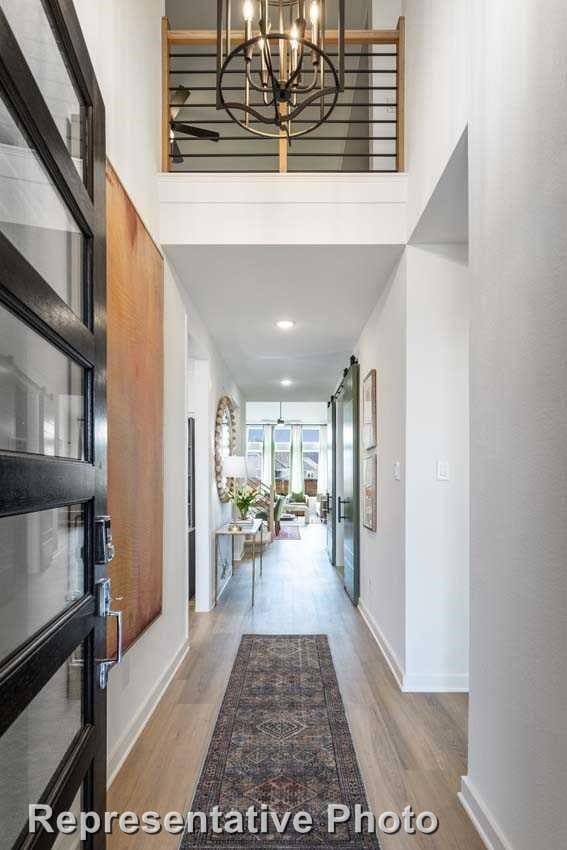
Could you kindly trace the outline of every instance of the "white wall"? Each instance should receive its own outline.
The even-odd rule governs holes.
[[[399,18],[402,13],[402,0],[372,0],[372,29],[395,29]]]
[[[165,345],[164,450],[164,562],[162,614],[128,651],[121,667],[112,670],[109,686],[108,723],[109,772],[112,777],[147,718],[187,647],[187,616],[186,431],[187,343],[186,310],[175,280],[166,264],[164,287],[165,301],[164,332]],[[155,240],[159,238],[159,210],[156,175],[160,160],[161,46],[160,25],[163,0],[97,0],[75,0],[76,8],[106,106],[107,153],[132,200]]]
[[[164,5],[163,0],[73,0],[75,5],[102,93],[106,109],[107,154],[143,220],[155,239],[159,240],[159,211],[155,176],[160,171],[161,153],[161,21]]]
[[[406,326],[406,261],[404,256],[397,267],[363,331],[355,350],[360,362],[361,379],[372,368],[377,368],[378,408],[378,528],[376,534],[361,527],[360,551],[361,587],[360,600],[361,608],[375,632],[399,679],[403,676],[405,653],[405,592],[404,588],[405,536],[405,507],[403,471],[404,467]],[[394,464],[401,462],[401,480],[394,479]]]
[[[468,575],[469,549],[468,366],[469,280],[465,246],[432,246],[420,249],[409,246],[364,329],[357,346],[362,380],[371,368],[377,369],[378,409],[378,521],[376,533],[361,527],[361,609],[404,691],[468,690]],[[450,481],[437,481],[437,461],[449,462]],[[371,453],[361,451],[361,463]]]
[[[567,569],[567,330],[567,115],[563,106],[567,96],[567,8],[562,0],[513,2],[478,1],[473,8],[473,108],[469,130],[470,149],[472,308],[471,341],[471,678],[469,772],[463,788],[464,798],[494,848],[564,848],[567,832],[566,781],[567,749]]]
[[[161,203],[161,242],[167,245],[386,245],[404,244],[406,237],[406,203],[407,177],[403,174],[269,174],[178,174],[161,174],[158,181]]]
[[[229,369],[219,353],[185,286],[183,292],[184,304],[188,314],[189,351],[188,402],[190,415],[195,416],[196,512],[196,611],[208,611],[214,606],[215,550],[214,531],[232,518],[232,504],[219,501],[216,484],[214,457],[214,435],[217,403],[223,395],[229,395],[237,406],[237,453],[244,454],[245,400]],[[230,558],[230,552],[226,539],[222,538],[219,550],[220,558]],[[237,560],[241,557],[242,547],[237,543],[234,556]],[[223,590],[232,575],[229,568],[226,579],[218,591]]]
[[[406,448],[406,651],[404,686],[406,690],[467,690],[469,666],[469,306],[470,286],[465,245],[406,248],[407,277]],[[438,480],[438,461],[449,463],[449,480]]]
[[[403,13],[406,18],[406,170],[410,176],[408,184],[408,236],[412,233],[467,123],[469,113],[468,14],[470,0],[403,0]]]
[[[282,417],[287,421],[306,424],[324,424],[327,420],[327,401],[313,402],[285,402],[281,404]],[[260,423],[265,420],[276,423],[280,413],[280,406],[278,402],[255,402],[247,401],[246,406],[246,423]],[[282,390],[282,395],[286,392]]]

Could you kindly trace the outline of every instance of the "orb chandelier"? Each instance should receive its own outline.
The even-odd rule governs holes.
[[[329,118],[344,87],[344,0],[338,0],[338,12],[333,40],[337,47],[336,54],[331,55],[325,50],[328,39],[326,0],[217,0],[217,108],[223,108],[237,124],[253,134],[271,138],[287,137],[288,141],[313,131]]]

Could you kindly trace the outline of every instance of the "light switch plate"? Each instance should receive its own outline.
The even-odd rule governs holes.
[[[400,481],[401,479],[401,462],[397,460],[394,464],[393,471],[393,475],[395,480]]]
[[[439,460],[437,463],[437,481],[448,481],[450,477],[449,462],[444,460]]]

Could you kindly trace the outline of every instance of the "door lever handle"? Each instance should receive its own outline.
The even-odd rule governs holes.
[[[351,502],[351,498],[343,499],[338,496],[338,522],[350,518],[345,514],[341,514],[341,505],[345,505]]]
[[[110,578],[105,578],[97,582],[97,613],[101,616],[107,618],[112,617],[116,619],[117,630],[117,635],[116,654],[114,658],[108,657],[98,660],[99,682],[99,687],[103,690],[107,688],[109,671],[122,662],[123,654],[123,612],[120,610],[114,610],[111,606],[113,600],[110,591]],[[124,597],[116,597],[115,601],[120,601]]]

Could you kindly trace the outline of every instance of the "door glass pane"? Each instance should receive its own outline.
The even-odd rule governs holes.
[[[37,154],[5,105],[4,94],[0,90],[0,231],[79,317],[83,316],[83,296],[85,239]]]
[[[77,831],[70,834],[59,833],[52,847],[52,850],[80,850],[81,844],[80,833]],[[82,801],[83,791],[82,786],[77,793],[69,809],[74,815],[78,823],[82,809]]]
[[[0,660],[23,643],[55,616],[84,594],[85,588],[84,538],[85,530],[84,506],[75,505],[16,516],[0,518]]]
[[[71,73],[65,62],[64,55],[41,0],[0,0],[0,7],[4,12],[38,86],[80,175],[84,175],[85,108],[74,84]]]
[[[0,305],[0,449],[79,459],[83,460],[85,456],[84,369],[62,353],[5,308]]]
[[[12,848],[18,835],[27,822],[29,804],[38,802],[76,735],[83,726],[83,648],[79,646],[17,718],[0,739],[0,763],[2,767],[0,774],[0,850]]]

